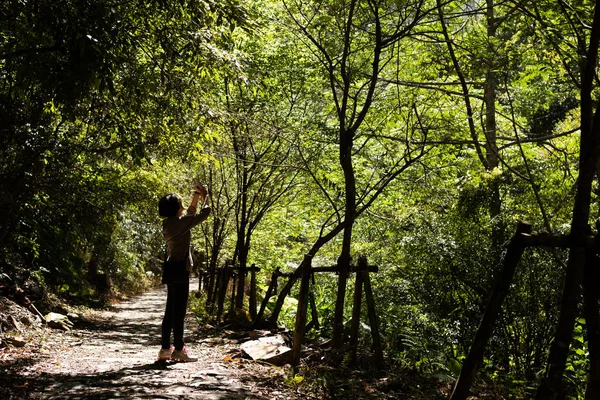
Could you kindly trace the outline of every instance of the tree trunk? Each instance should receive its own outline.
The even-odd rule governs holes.
[[[240,218],[237,228],[237,238],[235,255],[234,260],[234,264],[239,264],[240,267],[237,285],[237,289],[238,295],[235,299],[235,307],[241,309],[243,306],[245,279],[245,270],[248,253],[246,233],[248,222],[248,192],[249,188],[248,179],[248,173],[245,161],[241,166],[243,170],[242,172],[241,199],[240,209],[238,211]]]
[[[225,221],[218,218],[213,218],[213,226],[212,247],[210,253],[208,287],[207,304],[214,304],[217,295],[218,287],[216,283],[217,279],[217,266],[219,255],[222,249],[223,239],[223,230],[225,225]]]
[[[582,75],[581,92],[581,129],[579,175],[577,183],[571,228],[571,235],[574,239],[572,243],[578,243],[582,237],[588,233],[589,229],[588,225],[590,209],[592,183],[596,167],[598,163],[598,152],[600,120],[600,113],[593,111],[593,105],[591,93],[596,72],[598,53],[598,47],[600,40],[600,14],[597,1],[594,10],[594,17],[590,37],[589,46]],[[568,260],[558,322],[554,339],[549,352],[547,371],[538,389],[536,396],[536,400],[556,400],[564,397],[564,388],[562,379],[565,368],[573,333],[574,323],[577,316],[577,310],[581,295],[582,274],[585,262],[585,249],[581,247],[571,247]]]
[[[492,333],[497,317],[501,310],[502,304],[508,293],[514,274],[517,265],[522,255],[525,248],[524,238],[522,233],[531,233],[531,225],[523,223],[519,223],[517,230],[511,241],[507,250],[502,271],[499,274],[484,314],[470,350],[463,364],[460,375],[452,393],[451,400],[462,400],[466,399],[477,370],[478,364],[482,361],[485,348]]]
[[[301,347],[304,341],[306,329],[307,310],[308,310],[309,301],[308,297],[310,288],[310,273],[312,257],[308,256],[305,256],[302,264],[300,292],[298,302],[295,325],[292,352],[292,365],[298,365],[300,360],[301,351]]]
[[[347,281],[350,269],[351,259],[351,245],[356,197],[356,185],[354,171],[352,163],[352,153],[353,131],[343,132],[340,143],[340,163],[344,173],[345,185],[345,223],[341,254],[338,259],[339,274],[332,335],[332,348],[336,349],[341,347],[343,339],[343,316]]]
[[[270,299],[272,295],[276,293],[277,282],[278,276],[279,278],[280,270],[278,266],[272,274],[270,283],[265,296],[261,304],[261,306],[257,314],[254,318],[253,324],[259,323],[262,317]]]
[[[276,323],[286,298],[297,279],[301,276],[301,270],[304,260],[292,274],[280,292],[270,319],[270,323]],[[308,256],[313,257],[317,254],[321,247],[325,245],[342,231],[345,224],[342,222],[334,228],[326,235],[321,237],[315,242],[310,250],[307,254]]]
[[[593,248],[586,251],[583,286],[584,292],[584,314],[586,322],[586,333],[589,351],[590,369],[587,381],[585,395],[585,400],[594,400],[600,398],[600,319],[598,305],[598,289],[597,285],[600,266],[598,262],[598,248]],[[598,235],[595,239],[598,240]]]
[[[584,249],[579,247],[570,249],[565,280],[560,308],[559,318],[554,338],[550,350],[547,370],[536,395],[536,400],[554,400],[563,399],[565,395],[562,379],[563,374],[566,367],[566,362],[573,334],[574,324],[577,314],[577,308],[580,298],[580,292],[581,278],[584,261]]]
[[[497,139],[496,100],[497,100],[496,89],[497,85],[496,66],[492,61],[486,74],[484,93],[485,115],[485,130],[484,134],[485,138],[485,152],[486,162],[484,166],[486,170],[490,172],[499,167],[499,159]],[[497,179],[493,179],[489,188],[489,194],[490,198],[489,209],[490,221],[492,221],[492,241],[491,245],[493,265],[500,265],[502,250],[504,242],[505,227],[501,217],[501,211],[502,201],[500,195],[500,183]],[[489,41],[493,43],[493,38],[495,38],[497,28],[495,16],[495,8],[494,0],[487,0],[486,9],[486,13],[487,33]]]
[[[356,274],[353,304],[350,339],[349,348],[349,361],[350,365],[354,365],[356,361],[356,357],[358,342],[360,323],[361,308],[363,287],[363,276],[360,272]]]

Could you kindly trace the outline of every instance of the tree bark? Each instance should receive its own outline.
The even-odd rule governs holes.
[[[351,43],[351,33],[354,16],[356,1],[352,0],[349,5],[344,31],[343,52],[340,64],[340,76],[342,80],[342,90],[341,103],[338,108],[339,132],[339,160],[344,176],[345,200],[345,220],[342,247],[338,262],[340,269],[339,273],[332,334],[332,347],[336,349],[341,347],[343,331],[343,316],[347,281],[351,262],[351,248],[352,232],[355,214],[356,192],[356,184],[352,158],[354,135],[361,121],[355,121],[353,126],[348,114],[350,97],[349,93],[351,84],[352,73],[349,69],[349,58]],[[367,99],[358,118],[363,118],[370,105]],[[377,65],[379,57],[375,56],[374,65]],[[334,78],[330,74],[330,79]],[[377,79],[375,75],[372,79]],[[377,43],[375,49],[377,50]]]
[[[354,220],[354,214],[356,198],[356,185],[352,160],[352,137],[342,140],[340,147],[340,161],[344,171],[346,195],[345,210],[345,223],[341,254],[338,259],[339,273],[332,336],[332,348],[336,349],[341,347],[343,339],[343,316],[345,301],[346,288],[351,262],[351,249],[352,231]]]

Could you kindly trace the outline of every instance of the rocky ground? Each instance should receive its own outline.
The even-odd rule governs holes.
[[[206,399],[281,399],[320,398],[319,394],[302,392],[292,385],[286,385],[287,368],[275,367],[244,358],[239,348],[239,339],[229,339],[224,331],[201,331],[191,314],[186,324],[187,332],[186,342],[190,353],[199,358],[196,363],[155,362],[159,346],[160,323],[166,294],[163,290],[156,290],[115,305],[108,311],[89,311],[74,322],[74,328],[69,331],[53,329],[46,326],[19,322],[20,316],[13,310],[5,326],[16,320],[19,329],[3,333],[0,348],[0,399],[104,399],[108,398],[169,399],[175,398]],[[10,315],[3,306],[4,315]]]
[[[19,307],[5,298],[0,298],[0,399],[233,399],[384,399],[437,400],[446,399],[451,386],[450,382],[424,376],[414,371],[388,366],[387,371],[378,371],[372,367],[369,349],[359,356],[359,362],[350,369],[342,360],[338,363],[325,362],[326,353],[316,346],[306,346],[301,365],[293,370],[289,365],[277,366],[261,361],[252,361],[247,341],[266,335],[286,337],[279,332],[275,335],[268,331],[237,331],[203,325],[189,312],[186,322],[186,344],[190,352],[199,361],[190,363],[156,362],[156,356],[159,349],[160,326],[166,294],[165,289],[158,289],[116,304],[105,310],[88,310],[69,315],[70,322],[46,324],[32,312]],[[482,396],[473,399],[493,399],[502,397]]]

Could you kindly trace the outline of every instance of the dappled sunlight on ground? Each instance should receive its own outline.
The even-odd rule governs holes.
[[[199,358],[198,362],[188,363],[162,362],[155,361],[160,345],[160,326],[166,295],[165,289],[158,289],[113,306],[110,310],[98,312],[93,319],[77,322],[73,331],[66,333],[47,329],[43,341],[51,342],[44,352],[38,352],[30,357],[11,357],[8,353],[1,361],[0,397],[4,399],[37,398],[83,398],[87,399],[124,398],[144,398],[253,399],[302,398],[301,394],[295,395],[291,389],[271,386],[282,379],[280,370],[244,360],[233,361],[228,355],[232,348],[201,343],[196,328],[197,324],[191,314],[186,322],[186,346],[192,355]],[[248,379],[249,373],[254,378]]]

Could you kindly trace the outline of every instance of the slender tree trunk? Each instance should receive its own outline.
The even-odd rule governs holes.
[[[522,234],[531,232],[531,225],[521,222],[518,226],[517,230],[510,243],[504,259],[504,264],[497,278],[485,311],[469,352],[463,363],[460,375],[453,390],[451,400],[463,400],[467,398],[470,387],[476,375],[477,368],[482,360],[485,348],[493,332],[495,324],[505,298],[508,294],[511,283],[517,266],[525,249],[524,238]]]
[[[234,264],[239,263],[239,274],[237,284],[237,291],[238,295],[235,299],[235,308],[243,308],[246,264],[248,253],[248,249],[246,246],[246,232],[248,224],[248,192],[249,188],[248,181],[248,174],[244,164],[242,166],[243,170],[242,175],[242,186],[240,214],[241,219],[237,228],[236,258],[234,260]]]
[[[296,280],[300,278],[304,259],[303,261],[288,280],[281,290],[279,294],[269,321],[273,324],[276,323],[286,297],[288,296]],[[319,238],[313,245],[306,255],[312,258],[317,254],[321,247],[330,241],[342,231],[344,227],[344,223],[340,223],[326,235]]]
[[[581,291],[582,275],[585,262],[585,247],[572,247],[569,252],[569,256],[560,306],[560,313],[554,339],[550,349],[547,371],[538,390],[536,400],[555,400],[564,398],[565,394],[562,379],[573,335],[574,324],[578,313],[578,305],[581,300]],[[589,216],[592,180],[594,175],[595,163],[590,154],[586,158],[583,146],[580,153],[588,160],[583,160],[580,164],[580,171],[571,227],[571,235],[575,238],[585,235],[589,229],[587,223]]]
[[[499,165],[498,159],[497,132],[496,109],[496,92],[497,80],[495,70],[496,66],[491,60],[486,76],[486,84],[484,90],[485,112],[485,135],[486,141],[485,145],[487,165],[487,170],[492,170]],[[490,41],[495,37],[497,28],[494,13],[494,0],[487,0],[486,18],[487,22],[487,34]]]
[[[598,152],[600,120],[600,114],[597,109],[594,114],[591,93],[596,70],[600,37],[600,16],[598,2],[595,2],[594,16],[589,45],[582,74],[581,93],[581,129],[579,175],[578,179],[571,226],[571,234],[574,243],[578,243],[578,238],[588,233],[589,229],[588,224],[589,220],[592,184],[596,167],[598,163]],[[574,324],[578,310],[578,305],[581,299],[581,291],[582,275],[585,262],[585,249],[581,247],[571,247],[568,260],[558,322],[554,338],[550,350],[547,370],[536,395],[536,400],[555,400],[565,398],[564,387],[562,379],[573,335]]]
[[[496,64],[490,59],[488,70],[486,74],[486,83],[484,89],[485,119],[485,151],[486,163],[484,167],[491,172],[499,166],[499,158],[497,140],[496,104],[497,96],[496,91],[497,83]],[[493,179],[489,188],[489,194],[490,198],[489,207],[490,220],[492,221],[492,241],[491,246],[493,254],[493,261],[494,265],[499,265],[504,241],[505,229],[501,216],[501,211],[502,201],[500,195],[500,183],[497,179]],[[486,16],[487,26],[487,35],[492,43],[496,35],[497,25],[496,25],[494,0],[487,0]]]
[[[207,304],[213,304],[218,292],[216,285],[217,265],[220,253],[222,249],[223,240],[222,229],[224,229],[225,221],[217,218],[213,218],[213,228],[212,247],[210,252],[209,265],[209,272]]]
[[[249,301],[249,310],[251,317],[255,320],[257,315],[257,311],[256,288],[257,287],[256,280],[256,265],[252,263],[251,268],[250,290]]]
[[[301,348],[305,338],[307,313],[309,303],[310,279],[310,272],[312,260],[311,256],[305,256],[302,264],[300,292],[298,302],[293,340],[292,355],[292,365],[296,366],[300,363]]]
[[[345,200],[345,225],[342,246],[342,250],[338,260],[339,274],[332,335],[332,348],[340,348],[343,340],[343,316],[345,300],[346,288],[350,268],[351,258],[351,249],[352,231],[354,220],[354,214],[356,198],[356,185],[354,171],[352,163],[352,132],[347,132],[342,135],[342,139],[340,143],[340,163],[344,172],[346,197]]]
[[[486,161],[485,167],[487,171],[491,172],[499,167],[499,158],[497,140],[497,121],[496,117],[497,83],[496,62],[492,59],[488,61],[488,69],[486,73],[484,92],[485,118],[484,132],[485,140],[484,146]],[[501,268],[503,248],[505,247],[505,236],[506,228],[502,216],[502,200],[500,192],[501,187],[499,179],[493,178],[490,183],[488,189],[489,203],[488,210],[491,227],[490,259],[494,268]],[[496,35],[497,28],[495,16],[495,5],[494,0],[487,0],[486,9],[487,34],[489,42],[494,43],[494,39]],[[510,362],[507,355],[500,361],[506,369],[510,368]]]

